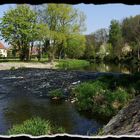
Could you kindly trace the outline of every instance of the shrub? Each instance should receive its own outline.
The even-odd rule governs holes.
[[[59,99],[64,97],[63,93],[61,89],[57,89],[50,91],[48,94],[48,96],[52,98],[52,99],[56,98],[54,99]]]
[[[76,87],[73,91],[73,94],[76,96],[77,100],[77,104],[79,107],[79,109],[84,110],[88,110],[92,108],[93,106],[93,97],[97,96],[100,97],[99,101],[102,98],[104,98],[100,96],[105,94],[104,93],[106,89],[106,85],[103,83],[99,81],[95,81],[97,82],[86,82],[82,83]]]
[[[25,121],[21,124],[17,124],[12,127],[8,132],[9,135],[16,134],[29,134],[34,136],[45,135],[50,134],[48,135],[55,133],[60,133],[62,132],[63,134],[64,130],[65,129],[53,127],[50,122],[45,120],[38,117],[35,118],[33,118]]]
[[[130,95],[124,89],[120,87],[114,90],[110,90],[108,87],[108,84],[105,83],[98,80],[94,82],[85,82],[79,85],[75,88],[73,92],[77,99],[77,105],[80,110],[90,110],[94,113],[105,116],[110,117],[116,113],[126,104],[127,104],[130,98]]]
[[[84,67],[89,65],[89,62],[85,60],[78,60],[72,59],[69,59],[65,60],[61,60],[57,61],[58,63],[57,67],[61,69],[65,69],[66,68],[70,69],[75,68]]]

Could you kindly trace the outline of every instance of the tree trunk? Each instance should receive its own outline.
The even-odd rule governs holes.
[[[28,47],[26,47],[25,52],[25,57],[26,61],[29,61],[30,57],[30,52]]]
[[[22,48],[19,54],[20,57],[20,61],[24,61],[25,60],[25,56],[24,49]]]
[[[63,48],[62,48],[59,53],[59,59],[60,59],[64,58],[62,56]]]
[[[30,54],[30,61],[32,57],[32,52],[34,43],[32,41],[31,45]]]

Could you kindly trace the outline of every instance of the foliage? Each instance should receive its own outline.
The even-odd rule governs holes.
[[[81,60],[71,59],[67,59],[65,60],[61,60],[57,61],[58,63],[57,67],[61,69],[62,68],[66,69],[65,68],[67,69],[76,68],[87,66],[89,65],[89,62],[85,60]]]
[[[68,40],[71,39],[71,36],[79,34],[80,34],[82,30],[83,32],[84,26],[85,15],[81,12],[74,8],[70,5],[64,4],[47,4],[42,7],[42,11],[38,13],[41,13],[42,21],[43,23],[47,23],[49,31],[48,35],[48,39],[49,39],[51,43],[49,44],[48,53],[49,51],[48,56],[51,61],[53,61],[57,52],[58,57],[60,58],[65,57],[66,53],[65,50],[68,46]],[[79,47],[81,46],[77,46],[75,47]]]
[[[85,49],[85,36],[83,36],[79,34],[75,35],[73,35],[71,39],[69,39],[67,43],[66,54],[68,58],[78,58],[82,56],[83,56]]]
[[[29,46],[30,42],[32,42],[37,33],[36,30],[36,14],[28,7],[30,6],[24,5],[16,5],[18,6],[14,9],[10,9],[5,13],[4,14],[3,18],[1,19],[0,26],[1,35],[4,40],[13,46],[17,48],[20,52],[20,56],[21,60],[24,60],[26,58],[27,61],[29,58]]]
[[[37,118],[32,118],[23,122],[22,124],[17,124],[12,127],[8,132],[9,135],[22,134],[29,134],[35,136],[45,135],[49,135],[57,133],[63,133],[64,131],[64,129],[60,128],[56,128],[53,126],[52,126],[50,122],[40,118],[41,117],[35,117]]]
[[[127,41],[132,46],[133,50],[137,50],[137,56],[139,60],[140,56],[140,46],[139,48],[140,44],[140,23],[139,25],[140,21],[140,15],[139,15],[132,17],[132,16],[128,18],[125,18],[122,23],[122,30],[123,36],[126,42]]]
[[[107,43],[108,41],[108,29],[104,28],[100,28],[102,29],[98,29],[94,34],[96,45],[99,46],[104,43]]]
[[[121,26],[119,22],[120,21],[114,20],[112,20],[111,23],[109,31],[109,43],[111,43],[113,47],[113,51],[112,52],[114,56],[115,57],[116,57],[120,60],[121,55],[122,51],[123,50],[121,50],[123,45],[121,44],[123,44],[123,40]]]
[[[82,110],[92,110],[93,113],[97,113],[97,114],[105,116],[110,117],[115,114],[123,107],[127,104],[130,98],[131,98],[129,94],[124,88],[120,87],[114,88],[116,89],[111,89],[111,81],[114,79],[111,76],[112,80],[109,81],[110,83],[104,82],[102,81],[106,79],[104,78],[94,81],[90,82],[86,82],[82,83],[76,87],[73,91],[73,93],[77,99],[77,101],[76,103],[79,109]]]
[[[93,97],[97,95],[101,95],[104,94],[106,87],[106,85],[101,82],[97,81],[93,83],[87,82],[82,83],[75,88],[73,92],[73,93],[76,97],[78,99],[77,103],[80,108],[81,109],[83,110],[92,109],[93,105]]]
[[[61,89],[57,89],[53,90],[48,93],[49,97],[54,98],[55,96],[58,100],[58,98],[63,98],[64,97],[63,93]]]
[[[112,43],[105,43],[101,45],[98,53],[100,58],[102,58],[102,60],[107,56],[113,57],[112,56],[113,48],[111,44]]]
[[[84,58],[90,59],[95,57],[96,53],[95,43],[94,36],[95,35],[92,34],[84,36],[86,37],[86,45],[84,54]]]

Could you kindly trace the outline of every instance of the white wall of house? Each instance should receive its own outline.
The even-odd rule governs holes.
[[[2,54],[2,57],[7,57],[7,50],[5,49],[0,49],[0,57]]]

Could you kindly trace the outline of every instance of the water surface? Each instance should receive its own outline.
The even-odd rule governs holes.
[[[31,93],[25,93],[22,90],[17,93],[11,95],[5,98],[0,100],[0,134],[6,134],[9,128],[11,128],[14,124],[18,124],[23,122],[25,120],[38,116],[44,119],[48,120],[54,125],[63,127],[68,134],[87,135],[95,134],[98,130],[100,128],[102,128],[103,124],[105,123],[97,119],[99,118],[94,119],[94,116],[91,116],[91,114],[82,113],[78,112],[74,105],[67,101],[53,101],[49,99],[42,97],[39,98],[28,95]]]

